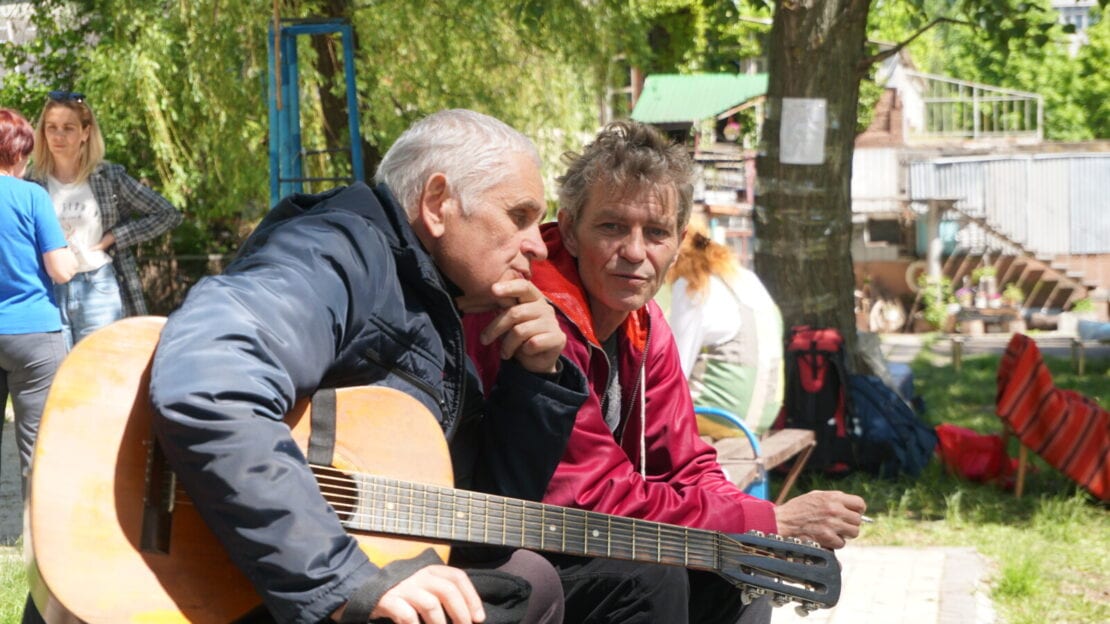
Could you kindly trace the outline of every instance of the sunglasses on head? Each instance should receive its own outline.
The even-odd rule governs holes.
[[[85,94],[84,93],[60,90],[49,91],[48,96],[51,100],[60,101],[69,101],[84,102],[85,98]]]

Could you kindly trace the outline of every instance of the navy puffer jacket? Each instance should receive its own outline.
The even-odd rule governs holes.
[[[508,361],[486,401],[464,349],[461,323],[452,300],[458,289],[446,282],[409,227],[403,212],[384,185],[373,189],[358,183],[320,195],[294,195],[280,202],[261,223],[223,274],[201,280],[166,324],[154,359],[150,390],[156,413],[154,429],[178,477],[212,529],[256,588],[273,617],[279,622],[316,622],[324,619],[356,590],[366,591],[384,578],[343,529],[322,496],[300,450],[293,443],[282,418],[294,403],[321,388],[372,384],[393,387],[416,397],[438,418],[449,440],[458,486],[517,498],[540,499],[563,451],[576,414],[587,395],[585,381],[578,369],[564,360],[557,378],[532,374]]]

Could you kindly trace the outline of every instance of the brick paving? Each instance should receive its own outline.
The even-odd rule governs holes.
[[[988,593],[986,582],[987,563],[974,549],[937,547],[926,548],[850,545],[837,553],[842,566],[842,593],[838,605],[829,609],[820,609],[804,617],[797,615],[792,607],[775,608],[771,624],[992,624],[997,621]]]

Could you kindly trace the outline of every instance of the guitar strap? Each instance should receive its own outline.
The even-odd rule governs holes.
[[[318,389],[313,395],[311,400],[310,429],[307,452],[307,458],[310,465],[331,466],[333,461],[336,435],[336,392],[334,388]]]

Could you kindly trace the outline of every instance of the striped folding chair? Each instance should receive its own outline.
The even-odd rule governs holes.
[[[1027,461],[1027,448],[1103,501],[1110,499],[1110,412],[1091,399],[1074,391],[1057,388],[1035,342],[1024,334],[1014,334],[1000,362],[997,380],[996,414],[1021,443],[1015,494],[1021,497]]]

